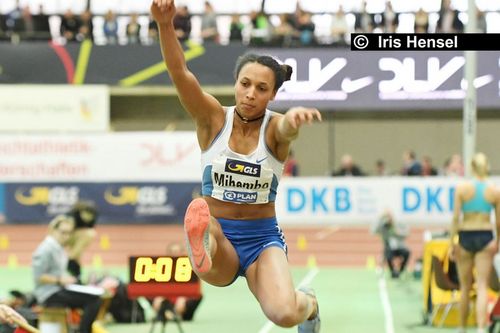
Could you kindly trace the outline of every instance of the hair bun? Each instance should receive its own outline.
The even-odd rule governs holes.
[[[284,81],[287,81],[291,79],[291,76],[293,72],[293,68],[289,65],[285,64],[282,64],[281,67],[283,71],[284,75]]]

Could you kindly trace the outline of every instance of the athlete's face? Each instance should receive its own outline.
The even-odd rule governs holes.
[[[240,71],[235,86],[235,94],[236,106],[239,113],[244,116],[251,119],[260,116],[266,108],[269,101],[273,100],[275,96],[274,85],[275,87],[275,78],[274,73],[269,67],[256,63],[247,63]]]

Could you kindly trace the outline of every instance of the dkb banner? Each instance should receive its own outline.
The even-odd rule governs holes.
[[[181,223],[186,209],[192,198],[200,194],[200,184],[193,182],[184,182],[182,183],[30,183],[10,183],[5,185],[5,213],[8,223],[24,224],[29,223],[45,223],[56,215],[66,213],[77,201],[82,199],[95,201],[99,214],[99,223],[131,223],[135,224],[148,223]]]

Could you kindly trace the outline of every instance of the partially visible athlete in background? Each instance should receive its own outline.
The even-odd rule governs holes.
[[[485,333],[487,325],[487,292],[493,267],[493,258],[498,250],[498,237],[500,230],[500,192],[495,186],[487,181],[489,173],[489,163],[487,157],[482,153],[476,153],[472,160],[473,179],[465,181],[457,185],[454,200],[454,212],[451,232],[452,254],[456,261],[459,275],[461,297],[460,302],[460,322],[459,333],[464,333],[470,306],[470,292],[473,282],[473,269],[476,271],[475,283],[477,287],[476,314],[478,333]],[[492,221],[490,216],[494,209],[496,220]]]

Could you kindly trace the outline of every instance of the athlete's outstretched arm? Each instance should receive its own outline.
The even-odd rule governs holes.
[[[277,157],[281,160],[285,160],[288,155],[290,143],[298,137],[300,127],[306,123],[311,125],[314,120],[323,121],[320,112],[314,108],[295,107],[290,109],[282,116],[277,119],[274,135],[277,146],[275,150]]]
[[[170,76],[178,92],[180,100],[185,109],[194,119],[198,127],[207,127],[214,124],[214,119],[217,125],[217,119],[222,124],[224,120],[224,116],[223,109],[219,102],[212,96],[203,91],[197,79],[192,72],[189,71],[184,56],[183,50],[176,36],[173,21],[176,11],[175,5],[173,0],[154,0],[151,6],[151,13],[158,26],[162,54]]]
[[[496,188],[495,189],[495,205],[494,203],[495,211],[495,224],[496,228],[497,242],[500,238],[500,189]]]

